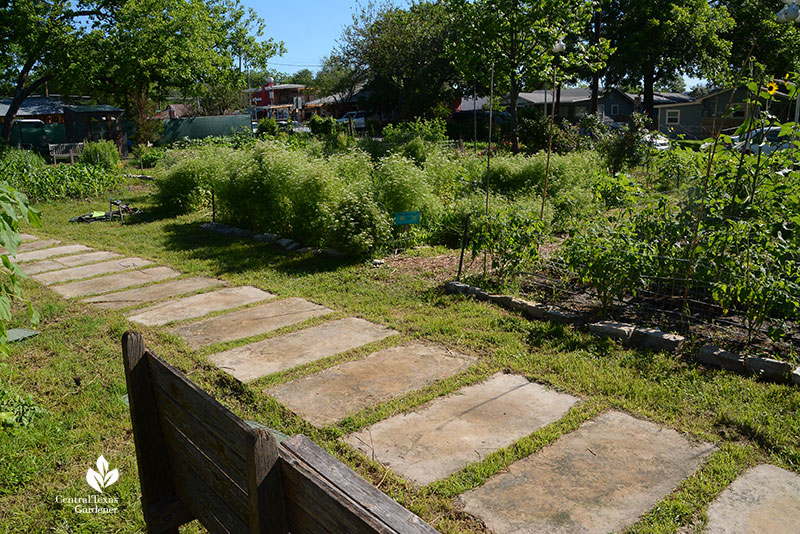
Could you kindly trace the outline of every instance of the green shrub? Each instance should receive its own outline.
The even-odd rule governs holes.
[[[606,132],[599,139],[596,146],[602,157],[608,170],[612,174],[643,164],[651,154],[651,148],[645,138],[650,133],[646,126],[650,119],[645,114],[633,113],[627,125],[619,130]]]
[[[258,121],[257,132],[258,137],[266,136],[273,137],[277,135],[279,130],[279,126],[277,122],[274,118],[265,118]]]
[[[474,258],[482,252],[488,253],[491,258],[491,265],[494,276],[504,285],[515,279],[527,269],[533,267],[538,257],[538,252],[542,237],[542,224],[538,217],[529,211],[524,211],[515,207],[503,209],[497,213],[481,217],[476,224],[477,230],[471,237],[471,250]]]
[[[389,217],[369,195],[367,191],[355,187],[346,189],[331,213],[331,221],[326,242],[329,246],[344,252],[359,256],[364,256],[386,244],[391,237],[391,221]]]
[[[232,150],[222,147],[211,147],[192,153],[184,154],[169,165],[161,169],[156,180],[156,198],[159,205],[170,212],[187,213],[193,210],[210,204],[212,192],[216,187],[218,182],[228,171],[231,166],[235,166],[235,155]]]
[[[431,227],[440,217],[443,211],[441,200],[434,194],[433,189],[427,180],[424,172],[416,166],[413,162],[398,155],[391,155],[381,160],[377,166],[374,173],[378,197],[381,205],[390,215],[396,212],[415,211],[421,211],[421,225]]]
[[[445,121],[441,119],[424,119],[418,118],[414,121],[404,122],[395,125],[391,124],[387,125],[383,130],[384,142],[397,145],[406,143],[416,138],[433,143],[437,143],[447,139],[447,127]]]
[[[79,158],[79,163],[96,166],[108,170],[118,170],[120,166],[120,157],[118,149],[115,143],[109,140],[101,140],[99,141],[89,142],[85,143]]]
[[[331,117],[324,118],[316,114],[307,122],[309,128],[314,136],[325,139],[331,137],[334,133],[339,131],[339,125],[335,118]]]

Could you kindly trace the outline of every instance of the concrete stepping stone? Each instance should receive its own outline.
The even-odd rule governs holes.
[[[75,267],[33,275],[32,278],[46,285],[88,278],[94,276],[130,270],[152,265],[153,262],[140,258],[130,257]]]
[[[770,464],[763,464],[747,470],[725,490],[708,506],[706,534],[796,534],[800,528],[800,475]]]
[[[85,298],[81,300],[103,309],[120,309],[188,293],[223,284],[221,280],[202,277],[194,277],[161,283],[134,289]]]
[[[183,338],[192,349],[197,349],[205,345],[235,340],[254,336],[275,330],[282,327],[298,323],[314,317],[331,313],[330,309],[299,298],[289,298],[270,302],[254,307],[232,312],[174,328],[172,332]]]
[[[72,245],[59,246],[24,252],[20,252],[16,255],[15,260],[18,263],[41,260],[56,256],[92,251],[92,248],[79,244]]]
[[[43,260],[31,263],[24,264],[21,268],[23,272],[30,275],[55,270],[98,262],[120,257],[120,254],[105,251],[87,252],[86,253],[60,257],[48,260]]]
[[[692,474],[715,446],[706,443],[693,444],[673,430],[617,412],[607,412],[584,424],[577,430],[564,436],[543,450],[515,463],[491,478],[482,486],[459,496],[467,512],[482,519],[490,531],[503,533],[605,534],[622,530],[633,523],[676,488],[681,481]]]
[[[170,322],[201,317],[209,313],[246,305],[273,298],[274,295],[251,286],[239,286],[241,287],[226,288],[206,293],[191,296],[141,309],[128,316],[128,320],[149,326],[162,325]]]
[[[54,286],[53,291],[66,298],[71,298],[119,290],[127,287],[159,281],[179,276],[181,273],[170,268],[158,266],[142,270],[115,274]]]
[[[39,239],[27,242],[24,242],[18,246],[18,252],[25,252],[42,249],[54,246],[60,244],[62,241],[53,239],[41,240],[37,240]]]
[[[39,237],[36,236],[31,234],[25,233],[20,233],[21,240],[23,243],[28,242],[39,240]]]
[[[340,353],[397,334],[395,330],[361,319],[352,317],[329,322],[324,324],[232,349],[209,356],[211,362],[241,381],[246,382],[268,375]]]
[[[466,368],[474,362],[474,358],[450,351],[444,347],[418,344],[396,346],[376,352],[361,360],[349,361],[307,377],[264,390],[269,394],[314,425],[321,426],[336,422],[351,414],[373,405],[424,387],[433,381],[451,376]]]
[[[396,415],[345,438],[346,442],[415,483],[424,485],[449,475],[470,463],[482,459],[491,452],[510,445],[521,438],[559,419],[579,400],[575,397],[550,390],[521,376],[499,373],[483,383],[463,388],[454,394],[436,399],[418,411]]]

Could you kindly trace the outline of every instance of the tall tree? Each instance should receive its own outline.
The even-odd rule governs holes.
[[[404,10],[388,5],[377,6],[370,4],[354,17],[353,23],[343,32],[336,55],[354,72],[367,72],[368,86],[372,93],[372,103],[375,108],[385,111],[398,111],[403,118],[430,113],[432,109],[443,104],[449,104],[455,97],[454,85],[456,76],[451,57],[446,54],[445,45],[451,38],[452,28],[442,5],[429,2],[419,2]]]
[[[315,89],[320,96],[332,96],[338,106],[350,101],[363,86],[367,78],[366,70],[362,68],[359,62],[351,63],[343,56],[334,53],[322,60],[322,68],[317,72],[314,82]]]
[[[512,130],[516,133],[518,124],[517,103],[519,93],[526,87],[542,86],[551,78],[555,61],[552,48],[560,38],[572,45],[556,59],[563,70],[591,60],[602,63],[601,46],[583,42],[581,36],[593,14],[592,0],[446,0],[456,30],[451,46],[461,78],[471,85],[473,80],[483,88],[488,81],[490,68],[494,64],[496,91],[508,94]],[[513,150],[518,150],[517,137],[512,135]],[[484,88],[481,93],[488,94]]]
[[[659,81],[672,79],[676,76],[687,75],[717,79],[726,75],[731,43],[722,36],[734,24],[727,11],[723,6],[712,7],[708,0],[675,0],[659,3],[636,0],[611,0],[605,4],[606,12],[603,17],[606,24],[604,31],[616,49],[608,61],[607,80],[611,83],[641,84],[643,88],[643,109],[650,117],[654,116],[654,88]]]
[[[779,0],[761,1],[745,0],[720,0],[720,4],[726,7],[736,24],[724,35],[732,44],[730,60],[732,69],[739,69],[752,48],[752,57],[765,66],[765,72],[776,77],[783,77],[786,73],[800,70],[800,27],[795,23],[778,23],[775,14],[785,4]]]
[[[3,121],[1,137],[8,143],[16,115],[23,101],[34,92],[58,76],[80,76],[80,71],[76,67],[80,62],[80,53],[85,35],[86,24],[98,20],[99,16],[107,15],[111,2],[87,2],[77,9],[70,0],[56,0],[47,2],[39,0],[9,0],[0,4],[0,87],[2,91],[12,93],[12,100]]]

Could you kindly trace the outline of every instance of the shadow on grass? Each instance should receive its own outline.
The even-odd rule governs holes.
[[[359,263],[359,259],[349,258],[341,260],[318,256],[312,253],[300,254],[286,253],[269,244],[245,238],[227,236],[202,229],[197,222],[168,224],[163,227],[166,237],[165,246],[168,250],[188,252],[191,257],[208,262],[220,272],[241,273],[269,268],[289,275],[309,275],[333,271]]]

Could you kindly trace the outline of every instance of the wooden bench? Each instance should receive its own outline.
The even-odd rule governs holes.
[[[58,163],[58,159],[69,159],[70,163],[74,164],[75,160],[80,154],[83,149],[84,143],[65,143],[63,144],[48,144],[49,153],[54,163]]]
[[[301,434],[279,442],[270,430],[247,424],[195,385],[181,373],[148,349],[139,333],[129,331],[123,335],[122,345],[132,424],[142,495],[143,514],[150,533],[177,533],[179,525],[197,519],[212,533],[306,534],[327,533],[376,533],[429,534],[438,532],[374,487]]]

